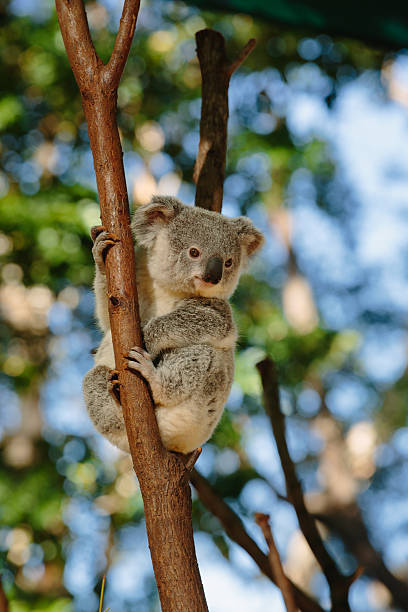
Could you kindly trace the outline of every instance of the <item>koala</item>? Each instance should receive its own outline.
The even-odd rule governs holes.
[[[211,436],[221,416],[230,391],[234,373],[234,351],[237,333],[228,299],[236,288],[240,275],[248,260],[263,244],[263,236],[246,217],[228,218],[218,213],[186,205],[174,197],[155,196],[150,203],[139,207],[133,215],[132,230],[137,244],[136,262],[140,315],[145,348],[133,346],[126,357],[127,367],[143,376],[150,387],[162,442],[167,449],[186,454],[203,445]],[[97,430],[120,449],[130,452],[114,372],[115,364],[109,323],[104,255],[116,239],[104,230],[94,239],[93,254],[96,265],[94,288],[96,299],[96,317],[105,335],[95,355],[95,365],[84,377],[83,390],[88,412]]]

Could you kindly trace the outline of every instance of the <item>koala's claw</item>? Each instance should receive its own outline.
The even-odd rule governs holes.
[[[91,227],[90,232],[93,243],[94,242],[99,234],[105,230],[104,226],[100,226],[95,226]]]
[[[120,404],[120,383],[118,379],[119,374],[118,370],[110,370],[109,374],[108,383],[108,391],[113,398],[116,403]]]
[[[96,226],[91,229],[91,233],[92,237],[95,234],[94,244],[92,250],[93,256],[96,264],[103,273],[105,269],[105,261],[107,252],[119,239],[111,233],[107,232],[103,226]]]
[[[154,381],[156,374],[156,370],[154,366],[150,355],[140,347],[133,347],[126,356],[127,360],[127,368],[131,370],[138,371],[150,384]]]

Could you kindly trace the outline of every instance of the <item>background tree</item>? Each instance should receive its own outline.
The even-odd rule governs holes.
[[[405,247],[405,54],[390,57],[357,42],[270,26],[245,16],[204,13],[180,3],[151,2],[141,12],[136,43],[119,92],[119,118],[129,190],[135,203],[146,201],[152,192],[177,193],[185,201],[193,202],[192,170],[197,151],[201,79],[195,53],[194,32],[209,25],[225,34],[231,53],[238,52],[250,37],[257,37],[258,46],[231,83],[229,141],[224,206],[225,214],[248,213],[268,234],[268,246],[233,298],[241,333],[236,383],[223,421],[197,464],[219,497],[225,498],[259,546],[266,550],[253,516],[254,511],[268,512],[287,574],[326,604],[327,596],[321,575],[299,532],[290,506],[285,502],[282,474],[261,403],[260,382],[254,366],[266,353],[277,363],[282,391],[282,406],[287,416],[289,446],[305,490],[308,505],[327,526],[329,547],[346,574],[363,564],[367,570],[351,588],[352,611],[397,608],[395,574],[403,576],[407,545],[404,526],[406,451],[406,358],[405,354],[406,272],[402,264]],[[0,108],[2,159],[0,218],[2,346],[1,411],[2,442],[0,490],[2,582],[15,610],[96,609],[101,573],[108,572],[105,605],[115,609],[153,610],[158,601],[146,551],[141,500],[126,457],[115,452],[94,434],[81,405],[80,380],[90,364],[89,350],[99,341],[92,319],[90,227],[99,221],[86,128],[51,4],[12,2],[2,9]],[[223,531],[218,521],[195,499],[194,510],[199,558],[210,609],[239,609],[235,597],[255,611],[271,601],[279,608],[280,596],[269,580],[256,580],[259,571]],[[88,13],[98,54],[108,59],[119,16],[109,3],[88,3]],[[228,602],[220,600],[217,575],[228,585]]]

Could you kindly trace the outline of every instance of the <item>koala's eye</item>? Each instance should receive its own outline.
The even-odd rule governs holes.
[[[194,248],[190,248],[189,253],[190,257],[194,258],[198,258],[200,255],[200,251],[197,249],[193,247]]]
[[[233,262],[232,258],[231,258],[227,260],[226,259],[224,266],[225,264],[226,269],[227,268],[231,267]]]

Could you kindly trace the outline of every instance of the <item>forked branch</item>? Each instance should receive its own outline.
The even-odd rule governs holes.
[[[119,28],[115,41],[113,51],[110,59],[108,63],[103,69],[105,82],[112,88],[117,88],[119,84],[127,59],[133,39],[140,4],[140,0],[125,0]]]
[[[57,12],[64,41],[72,68],[80,90],[94,161],[103,227],[119,238],[106,254],[106,266],[110,324],[121,393],[121,403],[134,466],[144,501],[146,525],[154,571],[163,612],[177,612],[184,609],[187,601],[191,612],[207,612],[207,606],[196,559],[191,518],[191,495],[184,463],[176,454],[167,452],[162,445],[151,399],[145,381],[125,368],[125,356],[131,347],[142,345],[136,286],[136,272],[133,241],[130,229],[130,218],[121,147],[116,118],[117,88],[131,45],[139,7],[139,0],[126,0],[111,59],[106,67],[97,55],[92,42],[82,0],[57,0]]]
[[[116,37],[112,54],[106,67],[97,54],[90,34],[89,27],[83,0],[56,0],[57,11],[62,35],[72,69],[81,92],[83,94],[93,85],[96,76],[101,76],[103,85],[109,90],[117,90],[129,53],[133,39],[140,4],[140,0],[125,0],[118,32]]]
[[[227,68],[227,75],[229,79],[232,75],[239,67],[245,60],[255,47],[256,43],[256,39],[250,39],[243,49],[240,52],[236,58]]]

